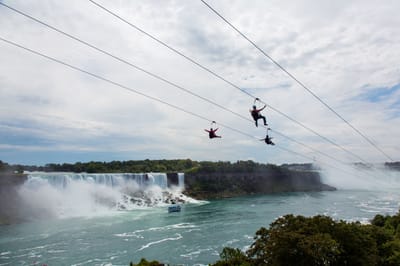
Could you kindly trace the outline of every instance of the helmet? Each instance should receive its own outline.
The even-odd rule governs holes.
[[[256,109],[256,105],[253,105],[253,109]]]

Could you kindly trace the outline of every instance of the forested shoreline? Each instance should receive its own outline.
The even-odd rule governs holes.
[[[219,172],[223,173],[230,172],[234,172],[239,173],[261,171],[273,168],[277,168],[295,170],[302,170],[306,171],[319,170],[312,164],[307,163],[303,164],[283,164],[279,166],[272,164],[265,164],[259,163],[249,160],[244,161],[240,160],[235,162],[223,161],[211,162],[213,161],[194,161],[190,159],[156,160],[151,160],[148,159],[144,160],[112,161],[108,162],[94,161],[87,162],[65,163],[60,164],[50,163],[43,166],[12,164],[7,163],[0,160],[0,172],[9,171],[15,172],[32,171],[55,172],[70,172],[79,173],[83,172],[90,173],[128,173],[161,172],[169,173],[170,172],[201,173],[208,173]],[[396,170],[400,171],[400,162],[387,162],[382,165],[389,170]],[[360,163],[355,163],[354,166],[361,168],[370,168],[374,166]]]
[[[153,172],[171,172],[184,171],[199,165],[198,163],[189,159],[163,160],[151,160],[147,159],[145,160],[112,161],[108,162],[94,161],[87,162],[65,163],[60,164],[52,163],[46,164],[43,166],[12,164],[0,161],[0,171],[3,170],[15,171],[19,172],[26,171],[61,172],[69,172],[80,173],[84,172],[89,173],[130,173]]]
[[[14,164],[9,164],[0,160],[0,171],[10,171],[14,172],[33,171],[53,172],[96,173],[135,173],[158,172],[170,173],[171,172],[198,173],[241,173],[245,172],[250,173],[264,171],[274,168],[289,169],[295,168],[299,170],[314,170],[313,164],[286,164],[279,166],[271,164],[265,164],[254,162],[250,160],[233,162],[225,161],[211,162],[213,161],[194,161],[190,159],[160,160],[151,160],[147,159],[145,160],[111,161],[111,162],[92,161],[88,162],[64,163],[60,164],[51,163],[43,166]]]

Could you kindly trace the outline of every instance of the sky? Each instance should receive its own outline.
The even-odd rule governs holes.
[[[185,159],[215,161],[251,160],[272,164],[317,162],[338,168],[343,163],[361,162],[376,163],[400,160],[400,17],[400,2],[396,0],[373,1],[283,0],[258,1],[206,0],[210,5],[373,143],[376,147],[370,144],[353,129],[257,50],[200,1],[123,0],[117,1],[94,0],[102,5],[228,81],[221,80],[90,2],[81,0],[62,1],[48,0],[0,1],[14,8],[124,60],[127,64],[93,49],[0,5],[0,37],[84,70],[123,86],[117,86],[34,54],[0,40],[0,160],[10,163],[43,165],[49,163],[157,159]],[[267,118],[275,146],[268,146],[259,139],[265,138],[266,128],[253,124],[249,112],[256,96],[268,105],[262,112]],[[221,139],[209,139],[204,129],[211,127],[211,121],[215,121]],[[128,64],[139,67],[175,85],[154,78]]]

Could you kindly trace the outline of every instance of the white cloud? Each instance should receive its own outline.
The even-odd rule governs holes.
[[[137,159],[142,154],[143,158],[191,158],[199,160],[234,160],[252,158],[261,162],[281,163],[307,160],[221,127],[222,139],[210,141],[203,129],[210,127],[208,122],[123,89],[74,71],[0,42],[0,129],[2,150],[42,149],[89,150],[109,152],[111,159],[116,153],[132,151]],[[400,34],[400,19],[397,15],[400,5],[397,1],[303,1],[208,1],[216,9],[356,127],[398,161],[399,148],[396,137],[399,133],[399,90],[386,98],[375,102],[359,96],[378,88],[385,89],[399,84]],[[200,1],[129,1],[109,2],[98,0],[102,4],[230,81],[264,100],[269,104],[369,161],[383,161],[387,159],[277,68],[204,6]],[[248,112],[253,99],[204,71],[86,1],[46,1],[4,1],[8,4],[86,41],[251,119]],[[264,138],[265,130],[162,82],[0,6],[0,36],[62,60],[164,101],[247,133],[257,138]],[[358,160],[267,108],[264,112],[270,125],[274,129],[310,146],[347,161]],[[275,134],[277,144],[308,156],[320,156]]]

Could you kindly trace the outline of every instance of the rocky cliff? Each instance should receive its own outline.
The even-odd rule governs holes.
[[[185,174],[185,193],[188,195],[197,199],[210,199],[239,196],[253,194],[261,194],[283,192],[312,191],[327,191],[336,190],[335,188],[322,183],[320,175],[318,171],[306,170],[292,170],[281,167],[270,167],[269,169],[255,170],[247,172],[217,172],[207,173],[201,172]]]
[[[10,172],[0,172],[0,224],[8,224],[20,221],[21,220],[19,207],[18,209],[20,200],[19,196],[17,192],[18,187],[26,181],[27,176],[23,174]]]

